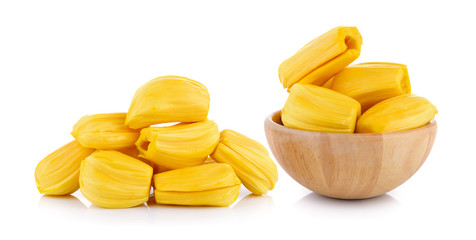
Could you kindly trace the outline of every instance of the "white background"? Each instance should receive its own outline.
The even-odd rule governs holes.
[[[1,239],[21,238],[122,238],[126,239],[215,238],[320,238],[423,238],[438,237],[442,239],[475,238],[476,210],[475,105],[475,16],[471,1],[373,1],[241,1],[231,2],[188,1],[0,1],[0,115],[1,136],[0,197]],[[71,197],[59,198],[43,197],[35,190],[34,171],[37,163],[48,154],[72,139],[69,134],[74,123],[85,114],[127,111],[135,90],[153,77],[171,74],[186,76],[206,84],[211,95],[211,107],[209,117],[217,122],[221,129],[231,128],[258,140],[267,146],[262,123],[266,116],[282,107],[288,93],[281,88],[277,73],[279,64],[313,38],[339,25],[357,26],[363,37],[362,54],[355,62],[388,61],[408,64],[413,93],[426,97],[438,107],[439,113],[436,118],[439,125],[436,141],[428,160],[411,179],[396,189],[380,197],[359,201],[332,200],[315,194],[296,183],[280,167],[277,187],[264,197],[249,196],[249,191],[243,188],[236,203],[227,208],[204,208],[146,205],[129,209],[110,210],[93,206],[78,192]]]

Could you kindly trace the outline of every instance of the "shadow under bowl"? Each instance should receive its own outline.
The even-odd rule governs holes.
[[[397,187],[406,181],[417,171],[427,158],[432,148],[436,136],[437,128],[436,120],[432,120],[427,125],[414,129],[396,132],[382,133],[332,133],[316,132],[294,129],[283,126],[281,119],[281,112],[277,111],[268,116],[265,120],[265,131],[268,143],[273,154],[280,165],[292,178],[305,187],[317,193],[331,198],[348,199],[361,199],[373,197],[383,194]]]

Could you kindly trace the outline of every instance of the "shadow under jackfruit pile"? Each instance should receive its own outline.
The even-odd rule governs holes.
[[[156,202],[161,204],[225,206],[232,204],[237,198],[242,184],[253,193],[259,195],[273,189],[278,177],[277,168],[265,147],[259,143],[243,135],[228,129],[221,132],[214,121],[207,119],[210,102],[208,90],[203,84],[187,78],[178,76],[164,76],[153,79],[138,89],[134,96],[128,113],[108,113],[83,116],[74,126],[71,134],[77,139],[69,143],[49,155],[39,163],[35,171],[36,184],[40,193],[47,195],[65,195],[73,193],[79,188],[82,194],[93,204],[107,208],[123,208],[137,206],[148,201],[152,186]],[[171,126],[150,126],[156,124],[179,122]]]
[[[347,66],[359,57],[362,42],[362,38],[356,27],[337,27],[311,41],[291,57],[284,61],[279,68],[279,77],[284,88],[288,88],[289,95],[281,112],[282,121],[284,126],[297,129],[320,132],[349,133],[378,133],[399,131],[417,128],[425,125],[432,120],[438,111],[434,105],[426,99],[412,94],[409,77],[406,65],[396,63],[380,62],[373,62],[363,63]]]

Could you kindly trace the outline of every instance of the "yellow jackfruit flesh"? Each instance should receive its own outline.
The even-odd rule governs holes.
[[[106,208],[125,208],[139,205],[147,201],[149,197],[151,183],[153,172],[152,167],[139,160],[114,150],[97,150],[88,157],[81,163],[80,178],[80,191],[89,201],[96,205]]]
[[[327,88],[304,84],[296,84],[291,88],[290,93],[281,113],[282,121],[284,126],[297,129],[320,132],[353,133],[355,129],[357,118],[361,115],[361,110],[359,102],[347,96]]]
[[[79,176],[81,161],[95,151],[94,149],[84,148],[79,142],[75,140],[63,146],[47,156],[41,161],[40,161],[35,170],[35,177],[37,189],[41,194],[50,195],[65,195],[73,193],[79,189]]]
[[[322,85],[322,87],[330,89],[332,85],[333,79],[335,78],[332,78],[330,79],[323,84],[325,85]]]
[[[125,124],[126,113],[108,113],[104,114],[87,115],[81,118],[73,127],[72,135],[85,147],[99,149],[118,149],[132,147],[138,139],[140,131],[128,128]]]
[[[217,162],[210,157],[209,157],[205,160],[204,164],[217,163]]]
[[[139,158],[140,153],[136,146],[133,147],[124,149],[120,149],[116,150],[118,151],[132,157],[137,159],[147,164],[153,168],[154,172],[154,174],[163,171],[163,167],[158,165],[155,163],[147,159],[140,157]]]
[[[241,187],[241,183],[233,170],[228,164],[220,163],[211,163],[198,166],[179,169],[157,174],[154,175],[154,190],[156,202],[160,204],[191,205],[226,206],[228,206],[234,202],[238,196]]]
[[[258,195],[267,193],[268,190],[272,190],[278,178],[278,174],[276,165],[270,157],[268,152],[265,147],[258,142],[232,130],[227,129],[222,131],[220,135],[220,141],[217,147],[211,156],[215,161],[229,164],[233,169],[245,187],[253,193]]]
[[[417,128],[425,125],[433,119],[438,112],[435,106],[431,102],[424,98],[411,94],[406,94],[385,100],[368,109],[360,118],[357,123],[356,132],[363,133],[372,133],[393,132]]]
[[[194,122],[206,120],[209,111],[210,97],[207,88],[202,84],[194,80],[179,76],[162,76],[149,81],[137,90],[134,96],[125,121],[127,126],[134,129],[147,127],[155,124],[173,122]]]
[[[214,121],[208,120],[202,122],[190,123],[182,123],[166,127],[151,127],[142,129],[139,139],[135,144],[140,152],[139,156],[147,159],[159,165],[169,169],[175,169],[201,165],[214,150],[219,141],[220,135],[218,127]]]
[[[331,86],[331,89],[353,98],[360,102],[363,112],[377,103],[390,98],[405,94],[409,94],[411,90],[410,82],[406,65],[394,63],[378,62],[370,62],[352,65],[347,67],[335,76]]]
[[[307,44],[291,57],[280,64],[278,71],[280,80],[284,88],[289,88],[296,83],[311,84],[321,86],[333,76],[355,60],[360,54],[362,39],[361,35],[356,27],[337,27],[318,37]]]

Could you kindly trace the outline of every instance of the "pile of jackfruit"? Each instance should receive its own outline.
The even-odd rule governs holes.
[[[290,93],[281,112],[281,119],[284,126],[297,129],[320,132],[347,133],[375,133],[392,132],[413,129],[423,126],[432,120],[437,112],[436,107],[427,99],[411,94],[411,89],[409,77],[406,65],[396,63],[380,62],[373,62],[363,63],[347,66],[360,56],[362,41],[362,36],[356,27],[337,27],[318,37],[307,44],[296,53],[281,64],[278,71],[280,80],[283,85]]]
[[[39,163],[35,172],[36,185],[40,193],[47,195],[64,195],[73,193],[79,189],[86,199],[99,206],[109,208],[122,208],[136,206],[148,202],[152,186],[155,201],[160,204],[228,206],[236,200],[242,184],[254,194],[264,194],[273,189],[278,177],[277,168],[265,147],[258,142],[232,130],[219,131],[217,124],[207,118],[210,104],[210,96],[207,88],[201,82],[178,76],[163,76],[151,80],[137,90],[127,113],[108,113],[83,116],[74,126],[72,133],[74,140],[50,154]],[[311,41],[279,66],[279,77],[284,88],[288,88],[289,96],[281,112],[281,119],[284,126],[308,131],[346,133],[377,133],[401,131],[420,127],[432,120],[437,112],[436,107],[427,99],[412,94],[407,68],[404,64],[380,62],[373,62],[349,65],[360,56],[362,38],[356,27],[337,27]],[[170,126],[156,126],[165,123],[178,123]]]
[[[40,193],[47,195],[70,195],[79,189],[86,199],[96,205],[107,208],[123,208],[136,206],[148,202],[152,188],[155,201],[160,204],[224,206],[229,206],[237,199],[242,184],[254,194],[261,195],[274,188],[278,177],[277,168],[265,147],[256,141],[232,130],[227,129],[220,132],[217,125],[214,121],[207,119],[210,103],[210,96],[207,88],[201,82],[178,76],[162,76],[149,81],[137,90],[127,113],[107,113],[84,116],[75,124],[71,134],[76,139],[58,149],[39,162],[35,171],[36,185]]]

